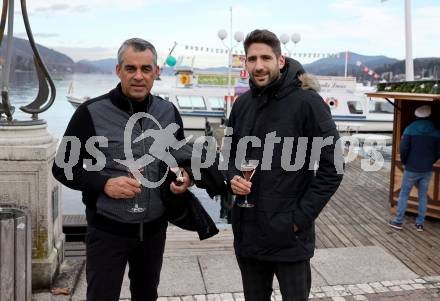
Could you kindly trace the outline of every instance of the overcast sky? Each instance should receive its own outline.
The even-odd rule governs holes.
[[[71,57],[76,61],[82,59],[97,59],[113,57],[122,41],[131,37],[142,37],[152,42],[161,53],[165,54],[176,40],[178,44],[175,55],[191,54],[196,56],[196,65],[202,66],[226,64],[227,55],[186,50],[186,46],[194,46],[215,49],[222,48],[222,44],[217,35],[219,29],[224,28],[229,31],[230,14],[229,7],[233,9],[233,31],[241,31],[245,34],[256,28],[266,28],[278,34],[299,32],[301,40],[296,46],[295,51],[306,53],[334,53],[346,50],[368,55],[384,55],[402,60],[405,56],[404,27],[404,0],[389,0],[385,2],[378,0],[287,0],[283,1],[235,0],[209,1],[201,0],[32,0],[27,3],[32,30],[37,43],[59,50]],[[440,0],[412,0],[413,57],[440,57]],[[15,36],[26,37],[22,20],[19,13],[21,9],[16,0]],[[288,47],[293,49],[293,43],[289,42]]]

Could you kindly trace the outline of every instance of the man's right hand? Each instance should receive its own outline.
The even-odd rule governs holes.
[[[251,191],[252,182],[248,181],[247,181],[242,177],[236,175],[233,178],[230,182],[233,193],[237,195],[246,195],[250,193]]]
[[[119,199],[132,198],[137,194],[141,192],[140,186],[141,187],[140,183],[136,180],[132,178],[124,176],[113,178],[108,179],[104,187],[104,192],[110,197],[115,199]]]

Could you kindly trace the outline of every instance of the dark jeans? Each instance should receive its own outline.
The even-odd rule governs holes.
[[[97,229],[89,226],[87,234],[86,248],[87,262],[86,266],[87,286],[87,301],[119,301],[120,293],[127,261],[129,265],[129,273],[131,297],[133,301],[151,301],[157,299],[157,289],[159,282],[165,244],[167,223],[166,222],[149,228],[144,228],[144,242],[138,238],[117,236]]]
[[[309,260],[297,262],[285,262],[263,261],[248,258],[236,257],[241,271],[245,300],[250,301],[271,301],[272,286],[274,275],[276,275],[278,280],[283,301],[303,301],[308,300],[311,286],[311,269]]]

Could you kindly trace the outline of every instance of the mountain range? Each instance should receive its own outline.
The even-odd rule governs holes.
[[[387,79],[396,80],[404,74],[405,66],[405,61],[383,56],[370,56],[349,52],[348,57],[347,71],[349,76],[354,76],[360,81],[370,81],[374,78],[364,69],[372,70],[376,73],[388,76]],[[37,48],[50,72],[104,73],[113,73],[117,62],[116,58],[111,58],[99,60],[82,60],[75,62],[68,56],[52,49],[37,44]],[[344,75],[345,69],[345,52],[341,52],[335,56],[319,59],[309,64],[304,64],[304,67],[307,72],[318,75],[327,75],[340,76]],[[13,62],[12,66],[13,70],[21,70],[23,71],[34,70],[33,59],[33,54],[29,42],[24,39],[14,37],[14,41]],[[415,75],[424,78],[440,78],[440,58],[420,58],[414,60]],[[195,71],[204,70],[219,73],[228,71],[228,67],[213,67],[204,69],[194,68]],[[5,47],[6,35],[0,48],[0,64],[3,64],[5,55]],[[169,67],[163,67],[160,73],[164,75],[170,75],[174,74],[173,68]]]

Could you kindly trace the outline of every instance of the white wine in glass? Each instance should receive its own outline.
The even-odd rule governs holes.
[[[141,169],[130,171],[128,172],[128,176],[136,180],[140,183],[141,183],[141,177],[143,177],[143,168],[139,168]],[[134,197],[135,201],[134,207],[128,209],[129,212],[134,213],[143,213],[146,209],[147,208],[139,207],[138,200],[139,195],[137,195]]]
[[[257,165],[254,161],[248,160],[244,160],[241,165],[240,169],[242,172],[243,176],[246,181],[250,181],[252,178],[256,170],[257,166]],[[247,195],[245,195],[245,197],[244,202],[236,204],[240,207],[245,208],[250,208],[254,207],[254,204],[249,203],[247,199]]]

